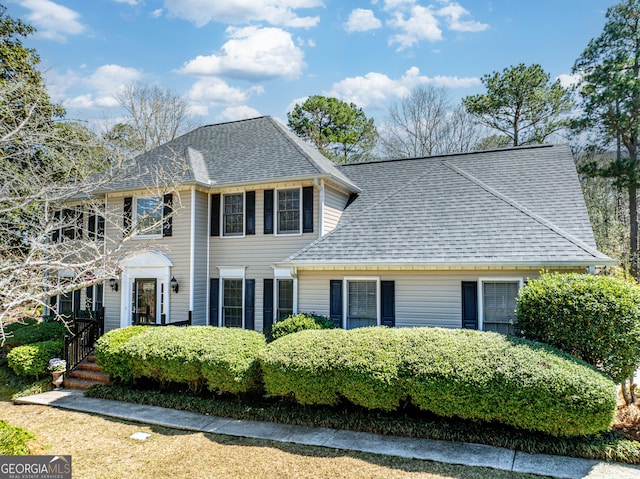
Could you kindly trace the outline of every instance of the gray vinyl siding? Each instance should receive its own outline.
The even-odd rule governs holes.
[[[329,290],[330,280],[342,280],[346,277],[378,277],[382,280],[390,280],[395,282],[395,315],[397,327],[418,327],[423,326],[450,328],[460,328],[462,324],[461,281],[476,281],[480,278],[535,278],[539,274],[536,270],[488,271],[468,271],[425,272],[417,271],[298,271],[298,311],[303,312],[311,312],[328,316],[330,296]]]
[[[200,192],[196,192],[195,229],[194,296],[193,325],[207,325],[208,297],[208,288],[207,251],[209,238],[208,219],[208,194]]]
[[[211,237],[210,248],[210,278],[220,278],[218,266],[237,267],[245,267],[245,279],[255,279],[255,329],[261,331],[263,326],[263,279],[268,278],[274,278],[274,271],[272,265],[283,260],[316,240],[318,236],[319,200],[318,188],[314,188],[314,232],[291,235],[264,235],[264,189],[256,189],[255,214],[255,235],[247,235],[243,237]],[[275,188],[289,188],[301,185],[286,184]],[[302,186],[309,186],[304,182]],[[212,323],[216,324],[217,318]]]
[[[337,225],[341,217],[350,196],[346,194],[329,187],[325,187],[325,198],[323,212],[323,228],[322,235],[326,234],[333,230]]]
[[[190,224],[191,190],[183,190],[174,194],[174,208],[176,212],[173,217],[173,236],[154,239],[142,238],[132,238],[122,246],[122,251],[117,255],[122,261],[127,255],[145,250],[154,250],[166,256],[173,264],[170,271],[171,277],[175,277],[180,286],[178,294],[171,292],[169,287],[163,294],[170,295],[170,321],[176,321],[187,320],[189,308],[190,268]],[[107,248],[114,247],[121,239],[122,213],[125,196],[136,196],[136,192],[115,197],[111,196],[107,198],[107,217],[111,216],[112,220],[107,219],[105,227],[105,234],[107,238]],[[119,281],[120,288],[117,292],[111,291],[108,282],[105,286],[105,330],[120,328],[121,302],[121,281]],[[141,192],[141,196],[149,195]]]

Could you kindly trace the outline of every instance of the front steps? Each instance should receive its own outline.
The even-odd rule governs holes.
[[[65,374],[63,385],[64,388],[73,389],[79,389],[83,390],[96,384],[109,384],[110,380],[109,375],[102,372],[100,366],[95,362],[97,358],[93,355],[90,355],[78,365],[77,368],[70,372]]]

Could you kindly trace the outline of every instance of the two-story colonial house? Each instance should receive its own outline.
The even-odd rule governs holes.
[[[312,312],[328,316],[345,329],[373,325],[462,327],[507,332],[512,328],[516,296],[523,282],[544,270],[585,271],[616,262],[597,251],[570,148],[547,145],[421,158],[336,166],[270,116],[252,119],[201,127],[136,158],[141,171],[151,171],[179,155],[188,166],[177,174],[177,186],[171,195],[152,194],[145,174],[122,178],[103,192],[106,211],[121,212],[127,227],[136,228],[142,217],[146,225],[129,243],[145,245],[122,258],[120,276],[102,288],[88,291],[95,303],[104,304],[106,330],[126,326],[139,319],[169,323],[191,318],[193,324],[261,329],[295,312]],[[108,223],[103,226],[105,238],[123,233]],[[163,214],[179,203],[170,221],[163,220]]]

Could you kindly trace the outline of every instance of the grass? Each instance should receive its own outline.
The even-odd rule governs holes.
[[[231,397],[197,396],[185,389],[159,390],[157,384],[145,389],[114,385],[91,387],[85,394],[89,396],[165,407],[224,417],[353,430],[381,434],[484,444],[532,453],[541,453],[640,464],[640,442],[629,439],[617,431],[576,437],[557,437],[517,429],[495,423],[482,423],[437,417],[415,410],[408,409],[401,413],[391,413],[373,412],[347,405],[335,408],[323,407],[301,406],[286,400],[267,401],[259,398],[241,400]]]
[[[340,450],[192,432],[138,424],[43,406],[17,406],[7,402],[0,402],[0,416],[11,417],[12,422],[34,432],[44,446],[40,454],[72,455],[73,478],[107,479],[131,477],[140,478],[175,478],[322,479],[534,479],[540,476],[476,467],[469,467]],[[135,431],[153,434],[147,441],[134,440],[130,437]]]

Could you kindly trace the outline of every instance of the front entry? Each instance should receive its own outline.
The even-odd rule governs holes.
[[[156,323],[157,303],[157,278],[136,278],[133,283],[132,300],[133,300],[132,307],[133,316],[132,317],[132,324],[148,324]]]

